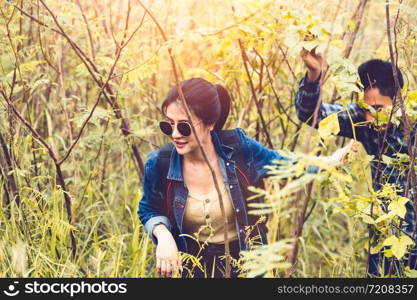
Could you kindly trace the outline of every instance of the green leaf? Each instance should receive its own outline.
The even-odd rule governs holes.
[[[333,135],[337,135],[340,131],[340,128],[338,119],[338,115],[335,113],[330,115],[321,121],[320,121],[319,125],[318,132],[321,138],[325,139],[329,137],[333,134]]]

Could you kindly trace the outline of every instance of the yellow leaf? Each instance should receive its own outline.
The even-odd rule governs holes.
[[[24,63],[19,66],[21,72],[30,73],[34,71],[37,65],[44,63],[46,62],[43,60],[34,60],[36,61],[31,61]]]
[[[417,102],[417,91],[412,91],[410,92],[409,92],[407,96],[407,100],[410,102],[415,102],[413,103]]]
[[[393,212],[397,215],[403,219],[406,213],[406,209],[405,205],[409,200],[408,198],[402,197],[398,197],[398,199],[394,200],[389,204],[388,209]]]
[[[305,166],[306,165],[305,161],[301,160],[302,161],[299,161],[297,165],[296,170],[295,176],[297,177],[301,176],[304,172]]]
[[[384,214],[379,217],[375,220],[375,223],[379,223],[384,221],[387,220],[391,220],[394,216],[395,215],[390,212],[389,214]]]
[[[383,246],[383,242],[379,242],[377,245],[370,248],[370,253],[373,254],[379,253],[381,249],[382,249],[384,245]]]
[[[393,256],[392,249],[385,249],[384,252],[384,256],[388,257],[386,258],[391,258]]]
[[[385,246],[390,246],[397,242],[398,240],[399,239],[395,236],[391,236],[386,239],[385,240],[383,244]]]
[[[413,278],[417,278],[417,270],[411,270],[409,266],[407,266],[405,270],[405,273],[406,277]]]
[[[400,241],[408,245],[414,245],[414,241],[409,237],[405,235],[403,235],[402,237],[401,235]]]
[[[395,236],[391,236],[384,241],[383,245],[386,246],[391,246],[391,250],[392,254],[393,255],[398,259],[400,259],[406,254],[407,250],[407,246],[412,245],[415,243],[407,236],[404,235],[399,238]]]
[[[368,224],[375,224],[375,220],[371,217],[369,215],[363,214],[362,213],[361,217],[363,221],[364,222]]]
[[[337,135],[340,131],[338,117],[337,113],[333,113],[324,119],[320,121],[318,129],[318,132],[321,138],[325,139],[332,135]]]

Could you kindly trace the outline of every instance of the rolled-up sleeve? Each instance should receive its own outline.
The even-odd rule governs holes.
[[[144,226],[145,229],[155,244],[157,241],[153,233],[155,226],[162,224],[166,226],[168,230],[172,231],[172,226],[164,211],[164,204],[163,191],[158,191],[158,181],[159,175],[156,164],[157,164],[158,151],[150,152],[145,165],[145,171],[142,183],[143,194],[141,199],[139,202],[138,213],[140,221]]]
[[[166,216],[153,216],[155,217],[151,217],[144,225],[146,231],[156,245],[157,241],[153,233],[154,228],[158,225],[161,224],[165,225],[168,229],[170,232],[172,229],[171,224],[169,220]]]

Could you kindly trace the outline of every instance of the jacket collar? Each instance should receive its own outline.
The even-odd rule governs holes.
[[[183,155],[179,155],[175,147],[173,147],[173,151],[171,153],[169,169],[167,175],[167,179],[172,180],[180,181],[184,181],[183,177],[182,166]],[[226,160],[230,160],[234,151],[233,147],[223,144],[218,135],[215,131],[211,131],[211,136],[216,152],[221,158]]]

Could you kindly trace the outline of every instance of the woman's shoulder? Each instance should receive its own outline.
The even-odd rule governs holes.
[[[217,132],[237,132],[241,133],[246,134],[244,130],[242,128],[238,127],[234,128],[228,129],[222,129]]]
[[[272,150],[268,148],[263,144],[252,137],[246,133],[244,129],[238,127],[234,129],[229,130],[235,133],[233,134],[239,138],[239,142],[243,151],[248,154],[248,153],[255,152],[261,152],[265,150],[265,149]]]
[[[160,148],[149,153],[146,158],[145,167],[145,173],[157,168],[157,163],[160,151]]]
[[[238,146],[242,146],[242,144],[245,144],[248,136],[242,128],[237,127],[237,128],[228,129],[224,129],[216,131],[216,133],[219,137],[222,142],[223,143],[227,145]]]
[[[158,157],[160,152],[160,149],[159,149],[152,151],[148,154],[146,158],[146,162],[149,162],[157,160]]]
[[[250,146],[250,138],[242,128],[237,127],[232,129],[224,130],[219,131],[218,133],[223,144],[232,147],[234,150],[234,155],[239,155],[239,152],[243,154],[246,160],[250,160],[251,155],[250,154],[251,147]]]
[[[169,159],[170,158],[173,147],[172,143],[168,143],[160,148],[149,153],[146,158],[146,168],[151,169],[157,168],[157,164],[160,159],[164,159],[165,158]]]
[[[246,132],[241,128],[239,127],[235,127],[237,128],[228,129],[224,129],[217,131],[218,134],[222,136],[237,136],[241,138],[246,138],[247,136]]]

